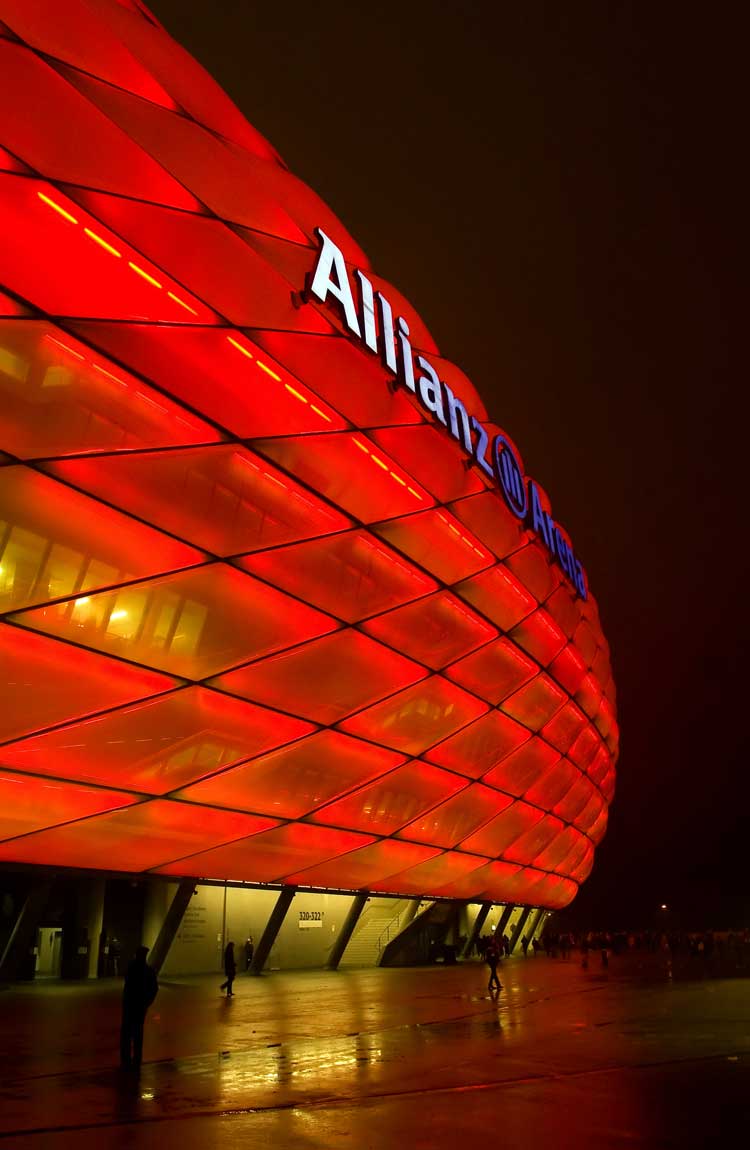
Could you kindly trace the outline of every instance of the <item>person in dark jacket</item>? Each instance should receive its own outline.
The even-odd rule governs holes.
[[[156,972],[146,962],[148,947],[140,946],[128,966],[124,982],[122,1005],[122,1018],[120,1044],[121,1065],[125,1068],[139,1068],[142,1060],[143,1034],[146,1012],[158,993],[158,982]]]
[[[229,941],[225,949],[224,956],[224,962],[225,982],[221,984],[220,990],[226,989],[227,997],[233,996],[232,984],[236,976],[236,962],[234,952],[234,941]]]

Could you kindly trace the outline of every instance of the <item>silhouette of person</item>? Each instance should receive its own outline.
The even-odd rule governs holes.
[[[236,962],[234,952],[234,941],[229,941],[226,946],[224,953],[224,971],[226,977],[220,988],[222,990],[226,989],[227,997],[233,996],[232,984],[236,976]]]
[[[142,1060],[143,1035],[146,1012],[158,993],[158,982],[156,972],[146,963],[147,947],[140,945],[128,966],[124,982],[122,1004],[122,1017],[120,1043],[121,1065],[125,1068],[139,1068]]]
[[[244,945],[245,955],[245,969],[246,971],[250,970],[254,954],[254,944],[252,935],[249,935]]]
[[[501,947],[497,939],[494,936],[489,942],[485,952],[485,958],[490,970],[490,975],[488,983],[488,989],[491,993],[494,990],[499,991],[501,988],[497,973],[497,969],[501,956]]]

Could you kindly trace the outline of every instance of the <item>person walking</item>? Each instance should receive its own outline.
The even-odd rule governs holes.
[[[498,978],[497,969],[501,956],[501,948],[497,939],[493,935],[488,944],[485,953],[485,958],[490,970],[490,975],[488,983],[488,992],[498,991],[502,988]]]
[[[120,1040],[120,1056],[122,1068],[140,1068],[142,1058],[143,1035],[146,1013],[158,993],[158,981],[156,973],[146,962],[148,947],[140,946],[128,966],[124,982],[122,1004],[122,1016]]]
[[[220,990],[226,990],[226,996],[229,997],[233,996],[232,984],[236,976],[236,962],[234,952],[234,941],[229,941],[225,949],[224,956],[224,965],[225,981],[221,985]]]
[[[249,935],[246,940],[244,947],[245,953],[245,970],[249,971],[251,967],[254,954],[254,943],[252,935]]]

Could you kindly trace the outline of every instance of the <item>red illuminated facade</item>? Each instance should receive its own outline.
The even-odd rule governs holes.
[[[0,862],[492,901],[555,908],[568,904],[590,871],[614,788],[618,736],[609,655],[594,596],[581,596],[533,529],[513,514],[494,483],[403,387],[389,383],[380,360],[347,333],[339,310],[303,294],[319,251],[319,227],[408,321],[413,346],[481,419],[487,417],[471,384],[441,353],[413,308],[371,270],[366,256],[319,198],[293,175],[214,83],[135,0],[0,0],[0,817]]]

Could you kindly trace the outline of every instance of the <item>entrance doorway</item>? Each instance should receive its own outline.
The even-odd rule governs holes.
[[[61,977],[62,949],[62,940],[63,934],[62,929],[54,927],[42,927],[38,929],[36,965],[35,970],[36,977],[57,978]]]

